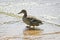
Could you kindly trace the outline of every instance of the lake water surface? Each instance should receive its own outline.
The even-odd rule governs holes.
[[[39,1],[33,0],[28,0],[30,1],[24,0],[14,0],[16,1],[12,0],[1,0],[0,3],[0,40],[60,40],[60,0],[44,0],[46,1],[42,0],[37,0]],[[27,10],[27,14],[30,15],[34,16],[43,21],[43,25],[41,25],[37,27],[36,28],[42,29],[40,30],[30,30],[26,28],[26,24],[22,21],[22,15],[24,14],[18,15],[17,13],[21,11],[22,9],[26,9]]]

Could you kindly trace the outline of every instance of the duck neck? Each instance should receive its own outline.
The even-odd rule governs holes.
[[[26,18],[27,16],[27,12],[25,12],[23,18]]]

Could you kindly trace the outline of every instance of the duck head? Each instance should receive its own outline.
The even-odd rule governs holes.
[[[24,14],[23,18],[27,17],[27,14],[26,10],[22,9],[24,10],[20,10],[22,11],[17,14],[19,14],[23,13]]]
[[[26,10],[22,9],[24,10],[20,10],[22,11],[17,14],[26,13]]]

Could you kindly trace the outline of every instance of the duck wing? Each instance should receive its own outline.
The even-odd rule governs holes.
[[[27,19],[32,23],[42,23],[42,21],[32,17],[28,17]]]

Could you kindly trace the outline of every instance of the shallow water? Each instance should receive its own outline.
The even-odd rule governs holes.
[[[60,8],[59,4],[60,6],[60,1],[59,0],[55,1],[57,0],[52,0],[46,1],[48,0],[43,1],[45,0],[41,0],[35,1],[37,0],[30,1],[22,0],[16,1],[18,0],[14,1],[11,1],[13,0],[9,1],[5,0],[3,1],[1,0],[0,3],[0,40],[60,40]],[[26,28],[26,24],[23,22],[21,18],[22,18],[22,16],[17,14],[19,12],[21,12],[19,11],[23,9],[26,9],[28,11],[28,15],[30,15],[34,16],[43,21],[44,24],[37,27],[35,28],[39,29],[38,28],[41,30],[30,30]]]
[[[56,25],[52,23],[44,22],[44,24],[37,27],[38,28],[41,30],[31,30],[27,29],[25,24],[23,24],[25,23],[21,21],[23,20],[13,17],[2,14],[0,14],[1,15],[0,18],[1,19],[0,22],[0,39],[3,40],[41,40],[39,39],[44,40],[59,40],[60,38],[60,26]],[[3,19],[4,19],[4,20],[3,21]],[[8,20],[7,21],[7,19],[8,19]],[[11,20],[10,21],[10,19],[11,19]],[[14,19],[15,19],[15,20],[14,21]]]

